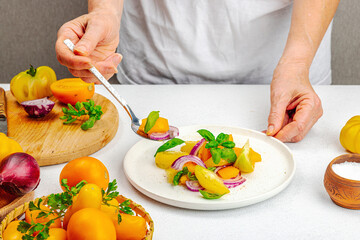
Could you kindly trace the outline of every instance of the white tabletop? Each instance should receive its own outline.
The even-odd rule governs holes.
[[[360,86],[314,86],[321,99],[325,114],[312,129],[304,140],[298,143],[285,144],[292,150],[297,166],[296,174],[289,186],[279,194],[261,203],[237,209],[218,211],[200,211],[181,209],[157,202],[147,197],[133,188],[124,175],[122,162],[126,153],[140,138],[131,131],[129,118],[121,107],[102,86],[97,86],[95,91],[107,97],[118,107],[120,120],[118,131],[114,139],[101,150],[92,155],[102,161],[110,171],[110,179],[117,179],[120,193],[140,204],[149,212],[155,223],[154,240],[185,239],[358,239],[360,232],[360,211],[346,209],[333,204],[324,188],[323,179],[326,167],[333,158],[346,152],[339,142],[339,132],[349,118],[360,113]],[[178,126],[195,125],[218,125],[237,126],[257,130],[266,130],[269,107],[269,85],[146,85],[139,86],[113,85],[127,101],[139,118],[145,117],[150,111],[160,110],[162,115],[170,119],[172,124]],[[42,196],[61,191],[58,180],[63,164],[41,168],[41,182],[36,191],[36,197]],[[1,84],[5,89],[9,90],[9,84]]]

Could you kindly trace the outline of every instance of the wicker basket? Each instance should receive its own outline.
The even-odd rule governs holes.
[[[154,223],[149,214],[145,210],[142,206],[132,201],[132,200],[120,195],[117,199],[120,203],[128,199],[130,202],[129,208],[130,206],[136,214],[137,215],[142,217],[146,220],[147,226],[147,233],[144,239],[145,240],[151,240],[153,236],[154,228]],[[25,212],[28,207],[29,203],[30,202],[26,202],[26,203],[16,208],[7,215],[2,221],[0,227],[0,240],[3,240],[3,233],[8,224],[15,219],[21,218],[22,216]],[[43,200],[46,204],[47,198],[47,197],[42,197]],[[34,203],[37,204],[39,200],[39,198],[38,198],[34,200]]]

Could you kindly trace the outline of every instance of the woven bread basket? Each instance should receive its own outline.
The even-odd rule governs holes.
[[[153,236],[154,228],[154,223],[149,214],[145,210],[142,206],[132,201],[132,200],[120,195],[116,199],[121,203],[126,200],[127,200],[131,201],[130,202],[129,208],[130,206],[136,214],[138,216],[140,216],[144,218],[147,224],[147,233],[144,239],[145,240],[151,240]],[[28,208],[30,202],[26,202],[26,203],[16,208],[7,215],[2,221],[0,225],[0,240],[3,240],[3,233],[5,229],[11,221],[21,218],[22,216]],[[42,198],[45,204],[47,201],[47,197],[42,197],[41,200]],[[34,200],[34,203],[37,204],[39,200],[39,198],[38,198]]]

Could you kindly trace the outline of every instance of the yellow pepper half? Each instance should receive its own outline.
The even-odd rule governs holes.
[[[19,103],[25,101],[37,99],[52,96],[52,93],[50,89],[50,85],[57,80],[54,70],[47,66],[41,66],[36,69],[31,65],[30,69],[20,73],[13,77],[10,84],[10,88],[11,92]]]
[[[347,150],[354,153],[360,153],[360,116],[358,115],[357,115],[348,120],[344,127],[342,129],[340,133],[340,142],[343,147]]]
[[[23,152],[23,150],[19,143],[18,143],[14,140],[7,137],[4,133],[0,133],[0,162],[6,157],[11,154],[17,152]]]

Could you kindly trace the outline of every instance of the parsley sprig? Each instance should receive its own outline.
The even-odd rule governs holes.
[[[62,123],[65,124],[70,124],[76,121],[79,117],[83,116],[87,116],[89,117],[87,121],[86,121],[81,125],[81,129],[86,130],[87,130],[93,127],[96,121],[101,119],[101,116],[103,113],[100,105],[95,105],[94,101],[90,99],[88,102],[77,102],[74,107],[70,104],[68,104],[68,108],[63,107],[62,110],[64,114],[65,115],[60,117],[61,120],[66,120]]]
[[[116,198],[119,196],[119,192],[115,191],[117,190],[117,183],[115,178],[112,182],[109,182],[108,187],[106,191],[102,189],[102,194],[103,204],[109,206],[116,207],[118,210],[118,223],[120,223],[122,219],[121,218],[120,212],[122,212],[130,215],[134,215],[134,214],[133,210],[129,207],[130,203],[130,201],[128,200],[126,200],[118,205],[119,206],[111,205],[109,202],[115,198]]]
[[[217,164],[219,163],[221,159],[226,159],[229,163],[233,163],[236,159],[237,157],[234,151],[235,144],[233,141],[229,141],[229,135],[224,133],[220,133],[215,139],[215,137],[211,132],[205,129],[201,129],[197,131],[208,143],[204,147],[211,150],[210,151],[214,163]]]
[[[32,200],[29,204],[29,210],[32,211],[36,210],[41,211],[36,218],[45,218],[51,215],[58,216],[45,223],[28,223],[24,221],[20,222],[17,230],[25,235],[21,238],[24,240],[43,240],[49,238],[49,227],[56,219],[61,218],[65,215],[65,213],[69,206],[71,206],[73,202],[73,197],[77,195],[81,189],[86,183],[85,181],[82,181],[75,186],[70,188],[67,184],[67,179],[62,179],[61,184],[65,189],[65,191],[61,193],[55,194],[51,194],[48,198],[47,206],[49,207],[49,210],[41,208],[41,203],[44,201],[40,198],[36,205]],[[33,234],[36,232],[40,232],[34,237]]]
[[[29,204],[29,210],[32,211],[36,210],[40,211],[37,218],[45,218],[50,215],[57,216],[49,221],[45,223],[34,223],[36,222],[28,223],[21,220],[17,229],[17,230],[25,235],[21,238],[24,240],[46,240],[49,236],[49,227],[56,219],[64,217],[67,209],[73,204],[74,197],[79,193],[81,189],[86,183],[86,181],[82,181],[75,186],[70,188],[67,183],[67,179],[62,179],[61,184],[64,188],[64,192],[55,194],[51,194],[47,199],[47,205],[49,209],[45,209],[41,207],[43,200],[39,198],[39,201],[35,204],[32,200]],[[117,184],[116,180],[111,181],[113,182],[109,182],[108,187],[106,191],[102,189],[102,204],[115,207],[118,209],[118,223],[122,222],[120,212],[131,215],[134,215],[134,213],[130,206],[131,203],[130,200],[126,200],[118,205],[111,205],[109,202],[119,196],[119,192],[117,190]],[[38,235],[33,236],[35,232]]]

